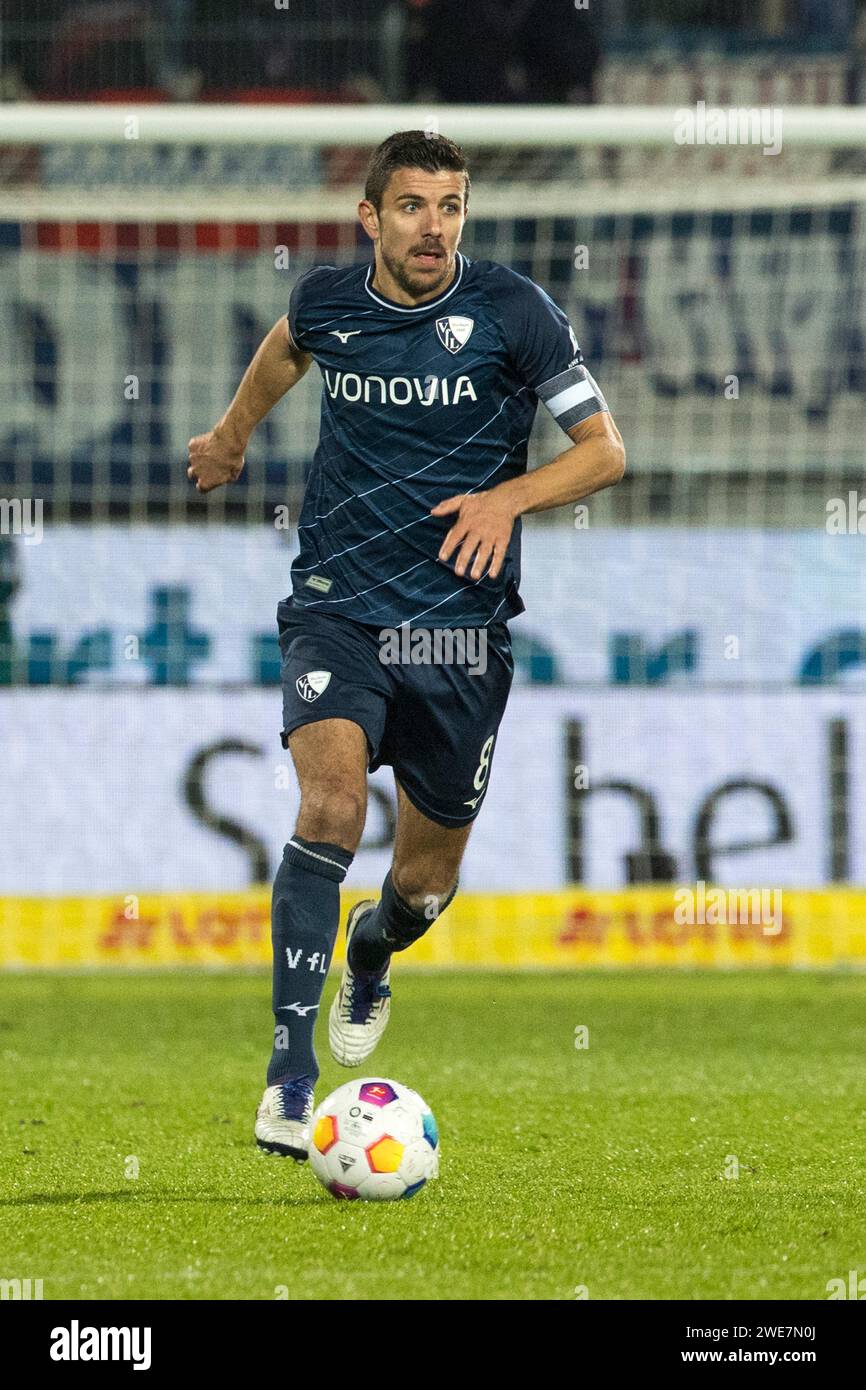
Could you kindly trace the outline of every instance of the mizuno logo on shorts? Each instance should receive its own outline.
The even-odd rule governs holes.
[[[295,683],[298,694],[305,702],[312,702],[322,694],[329,684],[332,672],[319,670],[306,673],[298,678]]]

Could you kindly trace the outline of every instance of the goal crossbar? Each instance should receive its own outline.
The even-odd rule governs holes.
[[[866,149],[866,108],[838,106],[698,107],[644,106],[439,106],[395,105],[141,104],[0,103],[0,144],[125,142],[132,138],[147,143],[195,144],[199,143],[373,146],[397,129],[441,130],[459,142],[487,148],[511,148],[595,146],[606,144],[662,148],[675,144],[685,116],[703,107],[704,118],[715,112],[777,112],[781,117],[783,138],[787,146]]]

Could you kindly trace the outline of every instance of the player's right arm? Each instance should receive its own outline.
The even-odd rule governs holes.
[[[198,491],[204,493],[238,478],[244,466],[244,452],[253,430],[280,399],[305,375],[313,360],[311,355],[298,348],[292,339],[287,316],[283,315],[262,342],[246,371],[231,404],[215,427],[207,433],[190,439],[188,477],[195,482]]]

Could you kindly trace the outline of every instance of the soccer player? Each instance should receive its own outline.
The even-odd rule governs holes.
[[[412,947],[454,898],[464,848],[488,787],[493,753],[514,670],[507,621],[520,613],[520,516],[577,501],[621,479],[624,445],[563,312],[534,282],[493,261],[473,261],[458,250],[467,215],[470,181],[465,156],[451,140],[413,130],[391,136],[373,153],[358,216],[373,245],[373,263],[340,268],[318,265],[297,279],[288,308],[257,350],[226,413],[213,430],[190,441],[188,475],[202,493],[237,479],[244,465],[244,449],[255,426],[316,361],[324,377],[320,437],[302,507],[290,597],[278,605],[283,691],[283,745],[290,750],[300,787],[300,814],[275,878],[272,905],[274,1047],[255,1127],[256,1142],[267,1151],[305,1159],[318,1069],[313,1043],[315,1021],[339,925],[340,887],[362,837],[369,770],[392,765],[398,798],[393,859],[378,902],[362,901],[348,914],[346,963],[328,1022],[331,1053],[344,1067],[358,1066],[371,1054],[389,1021],[391,955]],[[539,399],[570,437],[571,446],[547,464],[527,473],[527,443]],[[419,635],[441,659],[405,660]]]

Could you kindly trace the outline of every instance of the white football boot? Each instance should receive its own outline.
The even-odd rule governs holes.
[[[362,916],[377,906],[375,900],[362,900],[349,912],[346,933],[346,959],[339,989],[333,1001],[329,1016],[329,1042],[332,1055],[341,1066],[359,1067],[373,1052],[388,1024],[390,1012],[390,963],[381,977],[370,976],[365,972],[357,974],[350,969],[348,962],[349,948],[353,934]]]
[[[298,1162],[306,1160],[308,1153],[310,1123],[313,1112],[313,1087],[305,1077],[267,1087],[256,1113],[255,1135],[258,1146],[266,1152],[294,1158]]]

